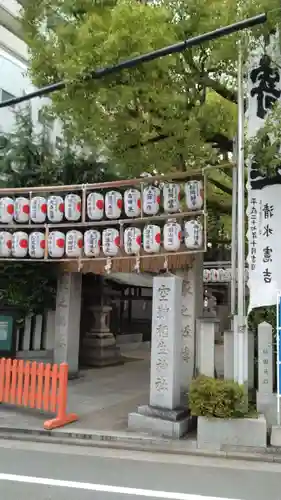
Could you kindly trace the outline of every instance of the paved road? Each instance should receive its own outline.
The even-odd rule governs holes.
[[[280,487],[281,465],[207,458],[178,456],[151,453],[89,448],[85,447],[51,445],[40,443],[0,441],[0,498],[4,500],[139,500],[146,496],[149,500],[156,498],[163,500],[265,500],[277,500],[281,498]]]

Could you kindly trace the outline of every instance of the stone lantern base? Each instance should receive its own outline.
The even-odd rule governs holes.
[[[109,327],[110,312],[113,309],[109,306],[95,306],[90,308],[93,316],[93,326],[90,331],[86,333],[82,343],[82,358],[84,363],[88,366],[99,367],[122,364],[122,359],[120,350],[116,345],[116,340]]]

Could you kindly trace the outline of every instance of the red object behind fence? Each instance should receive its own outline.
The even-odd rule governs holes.
[[[44,428],[50,430],[60,427],[78,420],[77,414],[67,414],[68,365],[64,363],[57,365],[46,364],[19,360],[14,360],[3,358],[0,361],[0,402],[42,410],[56,414],[56,417],[44,423]]]

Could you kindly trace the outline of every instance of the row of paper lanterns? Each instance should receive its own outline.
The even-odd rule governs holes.
[[[162,243],[165,250],[171,252],[175,252],[179,250],[183,238],[186,248],[192,250],[202,248],[203,240],[203,232],[201,223],[195,220],[191,220],[184,223],[184,236],[182,239],[182,227],[177,222],[171,222],[164,225],[163,235],[159,226],[152,224],[146,225],[142,232],[139,228],[133,227],[125,228],[123,247],[126,254],[131,255],[137,255],[142,247],[146,253],[159,253]],[[102,251],[105,256],[113,257],[118,254],[120,247],[120,234],[118,230],[114,228],[108,228],[100,232],[94,229],[88,230],[84,233],[74,230],[69,231],[65,234],[60,231],[51,231],[48,236],[47,243],[48,256],[52,258],[61,258],[65,255],[71,258],[77,258],[83,255],[87,257],[98,257]],[[44,257],[45,253],[46,240],[45,233],[38,231],[33,231],[29,235],[25,232],[21,231],[17,231],[12,234],[7,231],[0,231],[0,257],[10,258],[8,257],[21,258],[29,257],[39,259]]]
[[[81,197],[77,194],[67,194],[64,199],[62,196],[52,195],[47,198],[40,196],[36,196],[31,199],[21,196],[14,199],[10,197],[6,197],[0,198],[0,223],[10,224],[14,222],[21,223],[27,223],[30,221],[34,223],[43,223],[47,220],[51,223],[57,223],[62,222],[64,218],[69,221],[78,222],[81,218],[82,202]],[[125,191],[124,198],[120,192],[112,190],[106,193],[104,197],[100,192],[93,192],[88,195],[86,204],[87,216],[89,220],[100,220],[105,216],[109,219],[119,219],[124,205],[124,211],[127,217],[133,218],[141,216],[141,206],[145,215],[155,216],[159,212],[161,200],[159,188],[154,186],[148,186],[144,189],[142,200],[140,191],[132,188]],[[173,183],[166,183],[163,188],[163,208],[166,213],[177,213],[180,209],[180,185]],[[201,181],[190,181],[185,184],[185,199],[188,210],[192,211],[201,209],[203,205],[203,194]]]
[[[228,269],[217,269],[213,268],[215,269],[204,269],[203,274],[203,281],[206,282],[212,282],[216,283],[229,282],[231,281],[232,273],[230,268]],[[249,273],[248,269],[246,267],[244,272],[245,278],[245,280],[248,281]]]

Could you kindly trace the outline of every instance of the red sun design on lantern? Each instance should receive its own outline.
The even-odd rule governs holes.
[[[114,244],[118,247],[120,247],[120,238],[118,235],[114,240]]]
[[[64,211],[64,203],[60,203],[58,209],[59,207],[59,210],[62,214]]]
[[[161,198],[160,195],[157,195],[156,201],[157,199],[157,204],[160,205]]]
[[[78,241],[78,248],[81,249],[83,248],[83,240],[81,237]]]
[[[121,210],[123,205],[123,203],[122,199],[118,199],[117,203],[117,207]]]
[[[79,201],[76,205],[76,210],[79,212],[81,212],[81,204]]]
[[[29,206],[30,205],[26,204],[24,206],[23,204],[22,210],[24,214],[29,214],[30,208],[29,210]]]
[[[20,248],[25,249],[28,247],[28,243],[27,239],[21,239],[19,242],[19,244]]]
[[[98,210],[102,210],[104,207],[104,201],[101,199],[100,199],[96,201],[96,207]]]
[[[141,208],[141,201],[140,197],[137,201],[137,206],[140,210]]]
[[[12,247],[12,240],[10,239],[6,241],[6,245],[8,249],[11,249]]]
[[[178,238],[180,242],[181,239],[181,231],[178,232]]]
[[[56,245],[57,247],[62,249],[63,247],[64,249],[64,239],[62,238],[58,238],[56,242]]]
[[[45,240],[41,240],[40,243],[40,247],[41,249],[45,249]]]
[[[14,211],[14,207],[13,204],[9,204],[7,207],[7,212],[9,215],[13,215]]]
[[[42,203],[41,208],[41,212],[45,214],[47,213],[47,204],[46,203]]]
[[[136,244],[139,246],[141,246],[141,235],[138,235],[136,238]]]
[[[160,232],[156,234],[155,237],[155,242],[158,244],[162,243],[161,242],[161,234]]]

